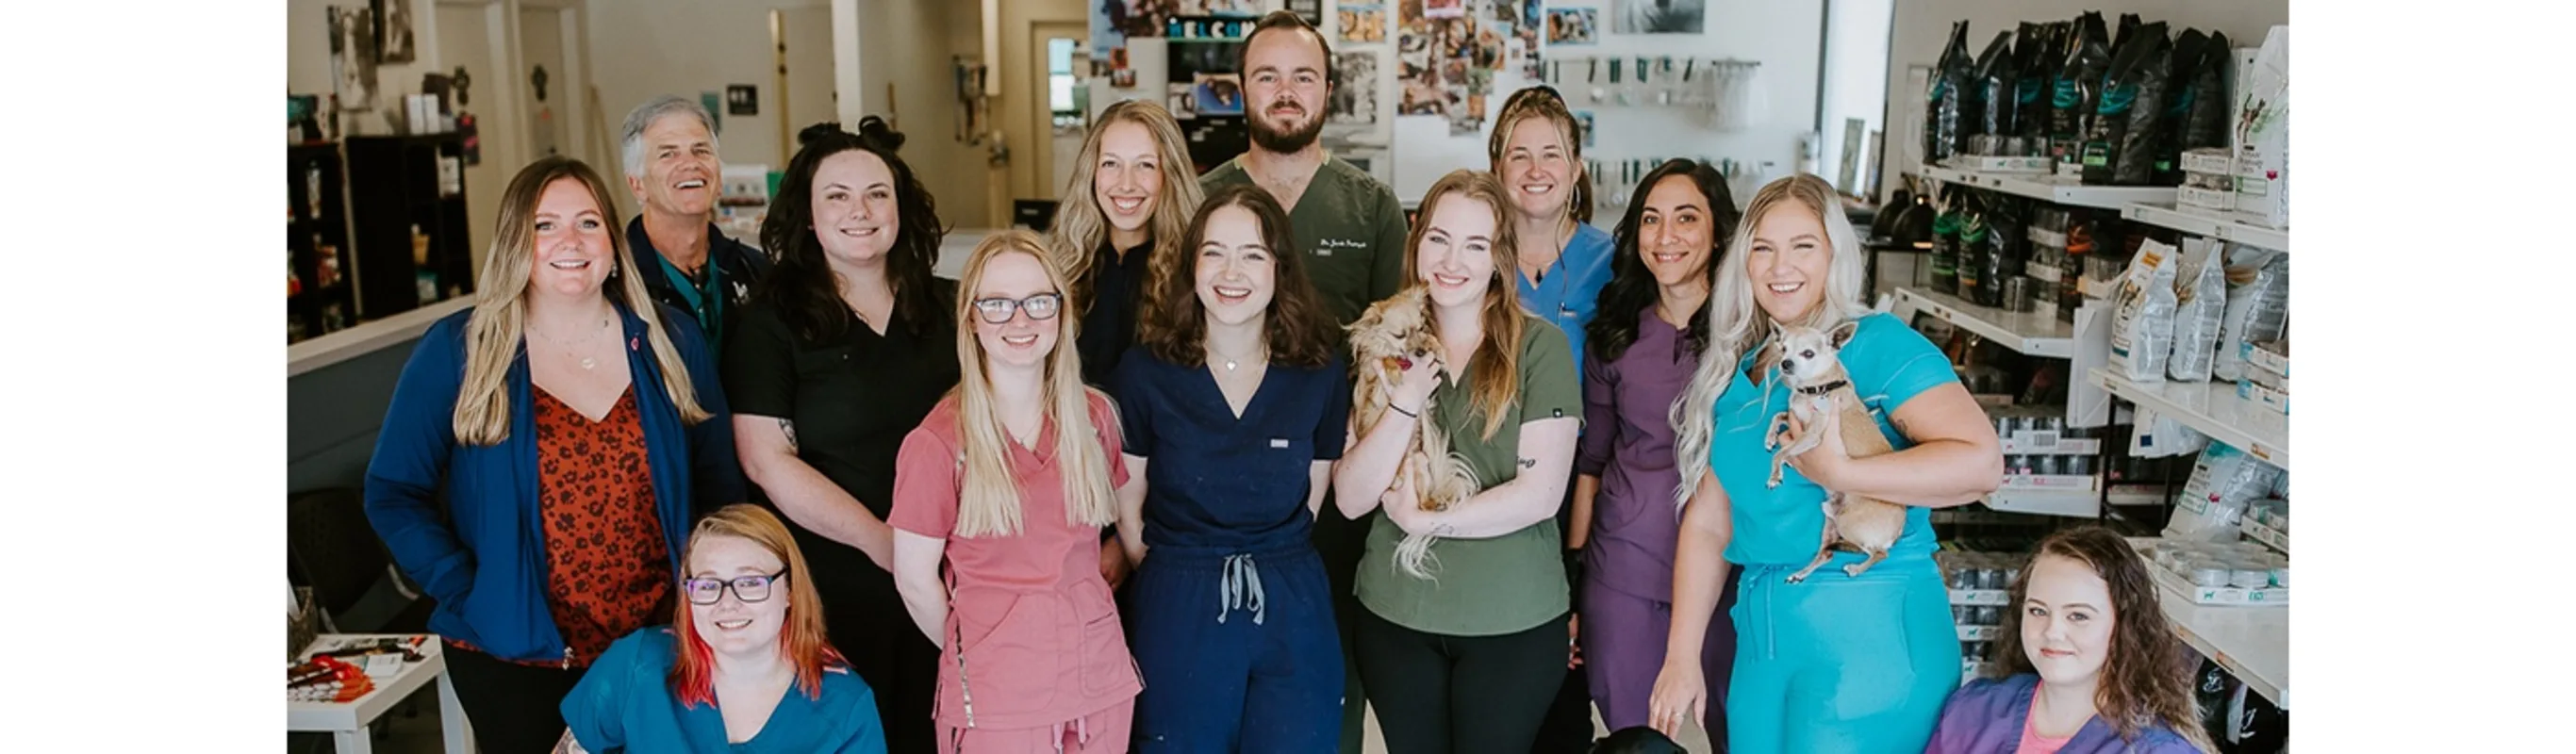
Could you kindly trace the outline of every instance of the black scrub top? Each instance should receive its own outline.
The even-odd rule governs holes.
[[[901,306],[895,307],[882,335],[854,317],[841,336],[822,343],[802,337],[783,321],[769,299],[759,297],[743,309],[721,359],[726,395],[735,414],[787,418],[793,422],[798,458],[852,496],[880,519],[890,515],[896,458],[902,441],[959,380],[954,324],[942,320],[914,334]],[[953,311],[955,283],[942,279],[933,284],[937,311]]]
[[[1105,386],[1124,354],[1135,341],[1142,291],[1149,284],[1148,261],[1155,243],[1149,238],[1144,244],[1130,250],[1121,258],[1113,246],[1105,242],[1095,253],[1090,271],[1092,302],[1083,314],[1077,345],[1085,384],[1096,387]]]

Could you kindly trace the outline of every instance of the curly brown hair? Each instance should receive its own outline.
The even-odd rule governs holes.
[[[2088,566],[2106,582],[2111,598],[2114,625],[2095,700],[2098,715],[2126,741],[2134,742],[2144,728],[2161,723],[2204,751],[2217,751],[2201,725],[2189,678],[2193,669],[2185,664],[2182,648],[2164,614],[2147,564],[2124,538],[2103,527],[2087,525],[2058,531],[2041,540],[2032,557],[2059,556]],[[2022,643],[2021,626],[2029,581],[2035,569],[2026,565],[2011,588],[2010,599],[1986,675],[2001,678],[2037,672]]]
[[[1274,292],[1265,315],[1263,336],[1273,364],[1310,368],[1328,365],[1335,354],[1332,325],[1303,267],[1305,254],[1294,243],[1286,210],[1265,190],[1249,183],[1218,189],[1201,203],[1173,253],[1156,255],[1149,261],[1148,290],[1138,321],[1137,339],[1158,361],[1195,368],[1204,364],[1205,310],[1196,293],[1195,272],[1199,247],[1205,243],[1210,219],[1220,208],[1239,207],[1249,212],[1259,221],[1261,238],[1273,263]]]

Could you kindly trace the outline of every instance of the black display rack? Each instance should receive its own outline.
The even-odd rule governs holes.
[[[344,198],[345,175],[339,144],[331,142],[312,142],[287,146],[287,176],[289,204],[286,239],[289,250],[288,339],[290,343],[336,331],[356,324],[358,311],[353,280],[355,267]]]
[[[356,268],[360,319],[369,321],[474,292],[474,284],[466,198],[462,175],[463,138],[456,133],[403,136],[351,137],[345,141],[353,242],[358,255]],[[450,161],[456,174],[451,185],[442,187],[441,161]],[[427,238],[427,249],[416,252],[413,238],[415,230]]]

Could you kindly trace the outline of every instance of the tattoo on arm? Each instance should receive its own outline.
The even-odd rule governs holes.
[[[1518,465],[1524,469],[1534,469],[1537,462],[1534,458],[1523,457],[1517,459]]]
[[[782,417],[777,420],[792,454],[798,451],[798,443],[793,421],[787,418]]]

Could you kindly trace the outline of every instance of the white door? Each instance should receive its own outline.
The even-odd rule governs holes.
[[[569,121],[577,97],[563,46],[564,37],[560,11],[550,8],[524,8],[520,13],[521,77],[529,85],[523,88],[522,112],[531,114],[533,140],[526,154],[531,159],[560,155],[583,158],[572,151],[569,134],[577,125]],[[613,176],[613,167],[593,164],[605,176]]]
[[[788,137],[781,141],[784,155],[758,158],[772,161],[771,170],[783,170],[796,148],[795,134],[808,126],[837,119],[830,7],[781,8],[784,35],[786,87],[782,103],[764,105],[768,107],[782,107]],[[856,123],[844,123],[844,129],[856,130]]]

